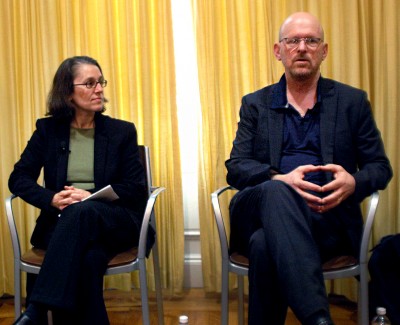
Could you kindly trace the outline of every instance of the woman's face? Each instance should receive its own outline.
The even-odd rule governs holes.
[[[104,104],[104,98],[103,87],[101,83],[104,79],[99,69],[96,65],[88,64],[79,64],[76,69],[76,75],[74,79],[74,91],[70,98],[71,102],[74,106],[77,113],[86,113],[93,112],[93,113],[102,111]],[[86,85],[87,83],[91,84],[94,88],[88,88]]]

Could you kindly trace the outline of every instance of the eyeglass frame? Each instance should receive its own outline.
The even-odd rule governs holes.
[[[300,46],[301,41],[304,41],[304,44],[308,47],[306,48],[316,49],[323,41],[323,39],[322,38],[314,37],[285,37],[281,39],[280,38],[279,42],[283,42],[284,41],[286,46],[291,49],[294,49]],[[297,43],[289,44],[288,45],[288,40],[295,40],[299,41]],[[314,44],[310,44],[306,42],[310,41],[313,40],[317,41],[314,48]]]
[[[73,84],[73,86],[78,86],[82,85],[86,86],[87,89],[95,89],[99,83],[103,89],[104,88],[107,86],[107,80],[103,80],[97,81],[90,80],[85,83],[77,84]],[[90,86],[91,83],[94,83],[94,85]]]

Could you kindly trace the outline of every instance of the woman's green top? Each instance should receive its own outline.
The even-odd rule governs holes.
[[[79,129],[70,127],[70,144],[69,146],[70,150],[68,163],[67,178],[68,185],[71,185],[77,188],[86,190],[94,188],[94,138],[95,130],[94,128],[88,129]]]

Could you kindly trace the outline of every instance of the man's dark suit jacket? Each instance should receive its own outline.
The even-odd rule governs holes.
[[[70,119],[57,119],[52,117],[37,120],[36,129],[23,152],[20,159],[15,165],[9,179],[9,185],[10,191],[41,210],[31,241],[34,246],[45,248],[57,221],[58,210],[51,206],[52,197],[67,185],[67,170],[69,150],[70,126]],[[94,192],[110,184],[120,199],[114,202],[129,209],[136,221],[137,216],[143,216],[143,212],[146,196],[144,171],[139,158],[136,129],[134,124],[96,113],[95,122],[94,169],[94,178],[95,188],[89,191]],[[43,167],[45,187],[36,183]],[[137,220],[139,228],[142,220]]]
[[[321,101],[320,112],[320,129],[321,153],[324,164],[336,164],[340,165],[355,178],[356,184],[355,192],[337,208],[339,215],[345,225],[354,249],[358,251],[362,227],[362,217],[359,203],[373,192],[385,188],[392,176],[392,170],[384,149],[380,134],[372,115],[370,104],[364,91],[349,86],[332,80],[321,77],[318,84],[319,97]],[[283,95],[286,99],[286,81],[284,75],[279,83],[269,86],[243,97],[238,128],[230,157],[225,163],[228,171],[227,182],[239,190],[270,180],[272,170],[279,171],[282,148],[284,120],[284,107],[275,105]]]

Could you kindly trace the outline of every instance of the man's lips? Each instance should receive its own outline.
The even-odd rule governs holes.
[[[306,58],[298,58],[293,61],[297,62],[308,62],[310,61]]]
[[[296,66],[303,67],[309,66],[310,65],[310,61],[306,59],[302,58],[294,60],[293,64]]]

